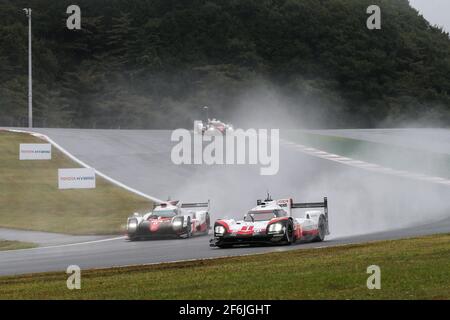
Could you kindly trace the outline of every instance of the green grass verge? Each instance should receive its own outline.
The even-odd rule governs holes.
[[[307,249],[250,256],[132,267],[82,271],[81,290],[67,290],[66,285],[67,276],[64,272],[0,278],[0,299],[7,299],[450,299],[450,234],[410,239],[378,242],[320,249]],[[381,269],[381,290],[368,290],[366,284],[368,276],[366,272],[368,265],[378,265]]]
[[[96,189],[78,189],[58,190],[57,172],[58,168],[76,168],[80,166],[69,159],[55,148],[52,148],[52,160],[34,161],[19,161],[19,143],[43,143],[43,141],[28,134],[20,133],[0,132],[0,162],[1,166],[0,175],[0,226],[2,227],[76,234],[107,234],[120,232],[128,216],[134,211],[140,211],[151,207],[151,202],[114,185],[97,176]]]
[[[403,170],[448,178],[450,178],[450,156],[446,154],[435,153],[427,151],[422,151],[409,148],[380,143],[341,137],[310,133],[298,130],[287,130],[282,132],[282,137],[287,140],[298,143],[343,156],[355,159],[377,164],[399,170]]]
[[[36,244],[25,242],[16,241],[0,240],[0,251],[12,250],[21,249],[33,248],[37,246]]]

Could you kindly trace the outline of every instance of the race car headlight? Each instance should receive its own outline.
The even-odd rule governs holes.
[[[174,219],[172,224],[174,228],[179,228],[181,227],[183,223],[183,219],[181,218],[177,218],[179,219]]]
[[[226,230],[225,227],[221,226],[222,225],[219,225],[215,226],[214,230],[215,234],[220,236],[224,234]]]
[[[136,231],[137,227],[138,224],[136,219],[130,219],[128,222],[127,228],[129,232],[133,232]]]
[[[282,232],[283,228],[283,224],[279,223],[274,223],[270,225],[269,224],[268,231],[270,233],[278,233]]]

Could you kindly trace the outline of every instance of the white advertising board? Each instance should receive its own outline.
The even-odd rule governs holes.
[[[59,189],[85,189],[83,188],[91,189],[96,187],[96,179],[95,170],[92,168],[75,168],[71,169],[58,169],[58,185]]]
[[[20,144],[20,152],[19,159],[22,160],[50,160],[51,158],[51,144]]]

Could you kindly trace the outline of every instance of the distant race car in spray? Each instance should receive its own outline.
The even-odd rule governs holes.
[[[215,222],[214,227],[214,238],[210,240],[210,246],[223,248],[241,244],[285,244],[289,245],[298,241],[304,242],[323,241],[329,233],[328,218],[328,204],[326,196],[323,202],[307,203],[296,203],[290,198],[286,199],[274,200],[268,195],[267,199],[263,200],[257,200],[257,206],[252,209],[245,215],[243,220],[225,219],[220,219]],[[296,217],[293,214],[296,209],[307,209],[309,208],[321,209],[319,210],[306,210]]]
[[[204,121],[198,120],[194,121],[194,133],[198,134],[207,135],[213,135],[220,134],[225,135],[228,133],[233,132],[233,127],[231,124],[227,124],[221,121],[214,119],[209,119],[206,123],[206,124],[202,122]]]
[[[210,229],[209,202],[197,203],[182,203],[179,201],[172,201],[168,200],[155,206],[152,211],[142,215],[136,213],[127,219],[127,235],[130,240],[136,240],[160,237],[170,237],[189,238],[194,235],[208,234]]]

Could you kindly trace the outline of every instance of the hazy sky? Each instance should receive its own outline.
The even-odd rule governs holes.
[[[432,25],[436,25],[441,26],[448,32],[450,32],[450,0],[409,0],[410,4],[420,12]]]

